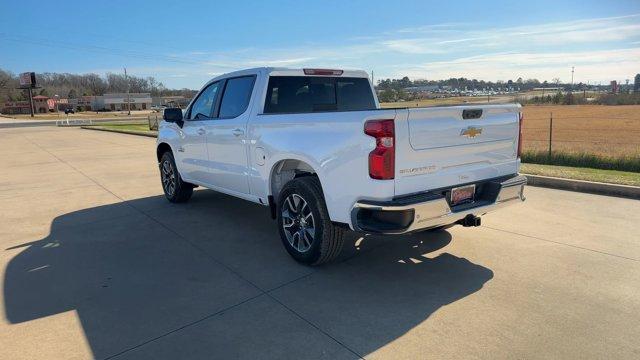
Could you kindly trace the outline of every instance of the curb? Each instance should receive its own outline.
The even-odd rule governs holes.
[[[534,175],[524,174],[527,178],[527,185],[541,187],[565,190],[588,193],[603,195],[620,197],[634,199],[640,199],[640,187],[626,185],[612,184],[586,181]]]
[[[85,129],[97,131],[112,132],[132,135],[150,137],[155,138],[157,137],[157,133],[151,133],[132,130],[125,130],[111,129],[103,128],[96,126],[80,126],[80,128]]]

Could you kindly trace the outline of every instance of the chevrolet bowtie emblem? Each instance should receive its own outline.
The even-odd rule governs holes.
[[[470,126],[465,129],[462,129],[460,135],[461,136],[465,136],[469,138],[474,138],[482,133],[483,128],[478,128],[471,126]]]

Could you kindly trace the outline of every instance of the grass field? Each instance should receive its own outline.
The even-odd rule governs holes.
[[[466,96],[431,99],[424,99],[413,101],[396,102],[382,103],[380,104],[382,108],[425,107],[448,105],[482,104],[492,103],[504,103],[513,102],[514,96],[512,95],[499,95],[490,97],[482,96]]]
[[[105,128],[124,130],[146,131],[150,131],[149,130],[148,124],[144,123],[140,123],[142,124],[105,124],[95,125],[97,126]]]
[[[126,133],[150,135],[157,135],[157,131],[149,130],[149,127],[147,123],[136,123],[122,124],[114,123],[112,124],[108,123],[104,123],[99,125],[94,125],[82,126],[82,128],[89,129],[94,129]]]
[[[620,184],[625,185],[640,186],[640,173],[586,168],[581,168],[562,166],[558,166],[534,164],[522,164],[521,168],[521,172],[527,174],[581,180],[608,183]]]
[[[553,126],[551,146],[552,152],[556,154],[569,154],[579,156],[583,162],[590,154],[599,157],[602,163],[607,162],[613,159],[627,164],[634,163],[636,167],[640,167],[640,105],[609,106],[601,105],[529,105],[523,107],[524,118],[523,133],[523,150],[531,154],[538,152],[546,154],[549,147],[550,119],[553,118]],[[450,99],[437,99],[428,102],[410,103],[384,103],[383,107],[403,106],[413,107],[418,106],[452,105],[464,98],[452,98]],[[557,161],[563,160],[558,156]]]
[[[92,119],[115,118],[140,117],[145,117],[152,113],[150,110],[140,110],[138,111],[131,111],[131,115],[129,116],[126,111],[122,112],[89,112],[91,111],[83,112],[76,112],[78,113],[68,115],[69,119]],[[29,114],[7,115],[1,115],[6,118],[25,120],[52,120],[65,119],[68,117],[62,112],[56,113],[37,114],[32,118]]]

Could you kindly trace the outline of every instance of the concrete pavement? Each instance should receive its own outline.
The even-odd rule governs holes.
[[[197,190],[189,204],[171,205],[162,196],[155,160],[154,139],[71,128],[38,127],[0,130],[0,164],[0,303],[5,314],[0,323],[0,358],[115,358],[119,359],[228,358],[325,358],[329,359],[378,358],[640,358],[640,201],[539,188],[527,188],[527,203],[484,217],[482,228],[453,228],[446,231],[384,238],[352,236],[339,262],[314,269],[296,264],[285,252],[266,208],[207,190]]]

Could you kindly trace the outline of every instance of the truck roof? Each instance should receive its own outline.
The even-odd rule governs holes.
[[[366,71],[360,70],[332,68],[301,68],[293,69],[295,68],[272,67],[265,67],[264,69],[266,73],[272,76],[315,76],[312,74],[305,74],[305,70],[337,70],[342,71],[342,75],[337,75],[335,76],[350,77],[367,78],[370,76]]]
[[[305,74],[305,69],[309,70],[311,69],[318,70],[321,68],[296,68],[274,67],[255,67],[257,68],[252,68],[235,71],[219,75],[210,80],[207,84],[222,78],[254,74],[262,72],[269,76],[313,76],[315,75]],[[337,76],[345,77],[368,78],[369,74],[365,71],[361,70],[346,70],[333,68],[330,70],[338,70],[342,71],[342,74]],[[322,68],[322,70],[328,70],[328,68]]]

